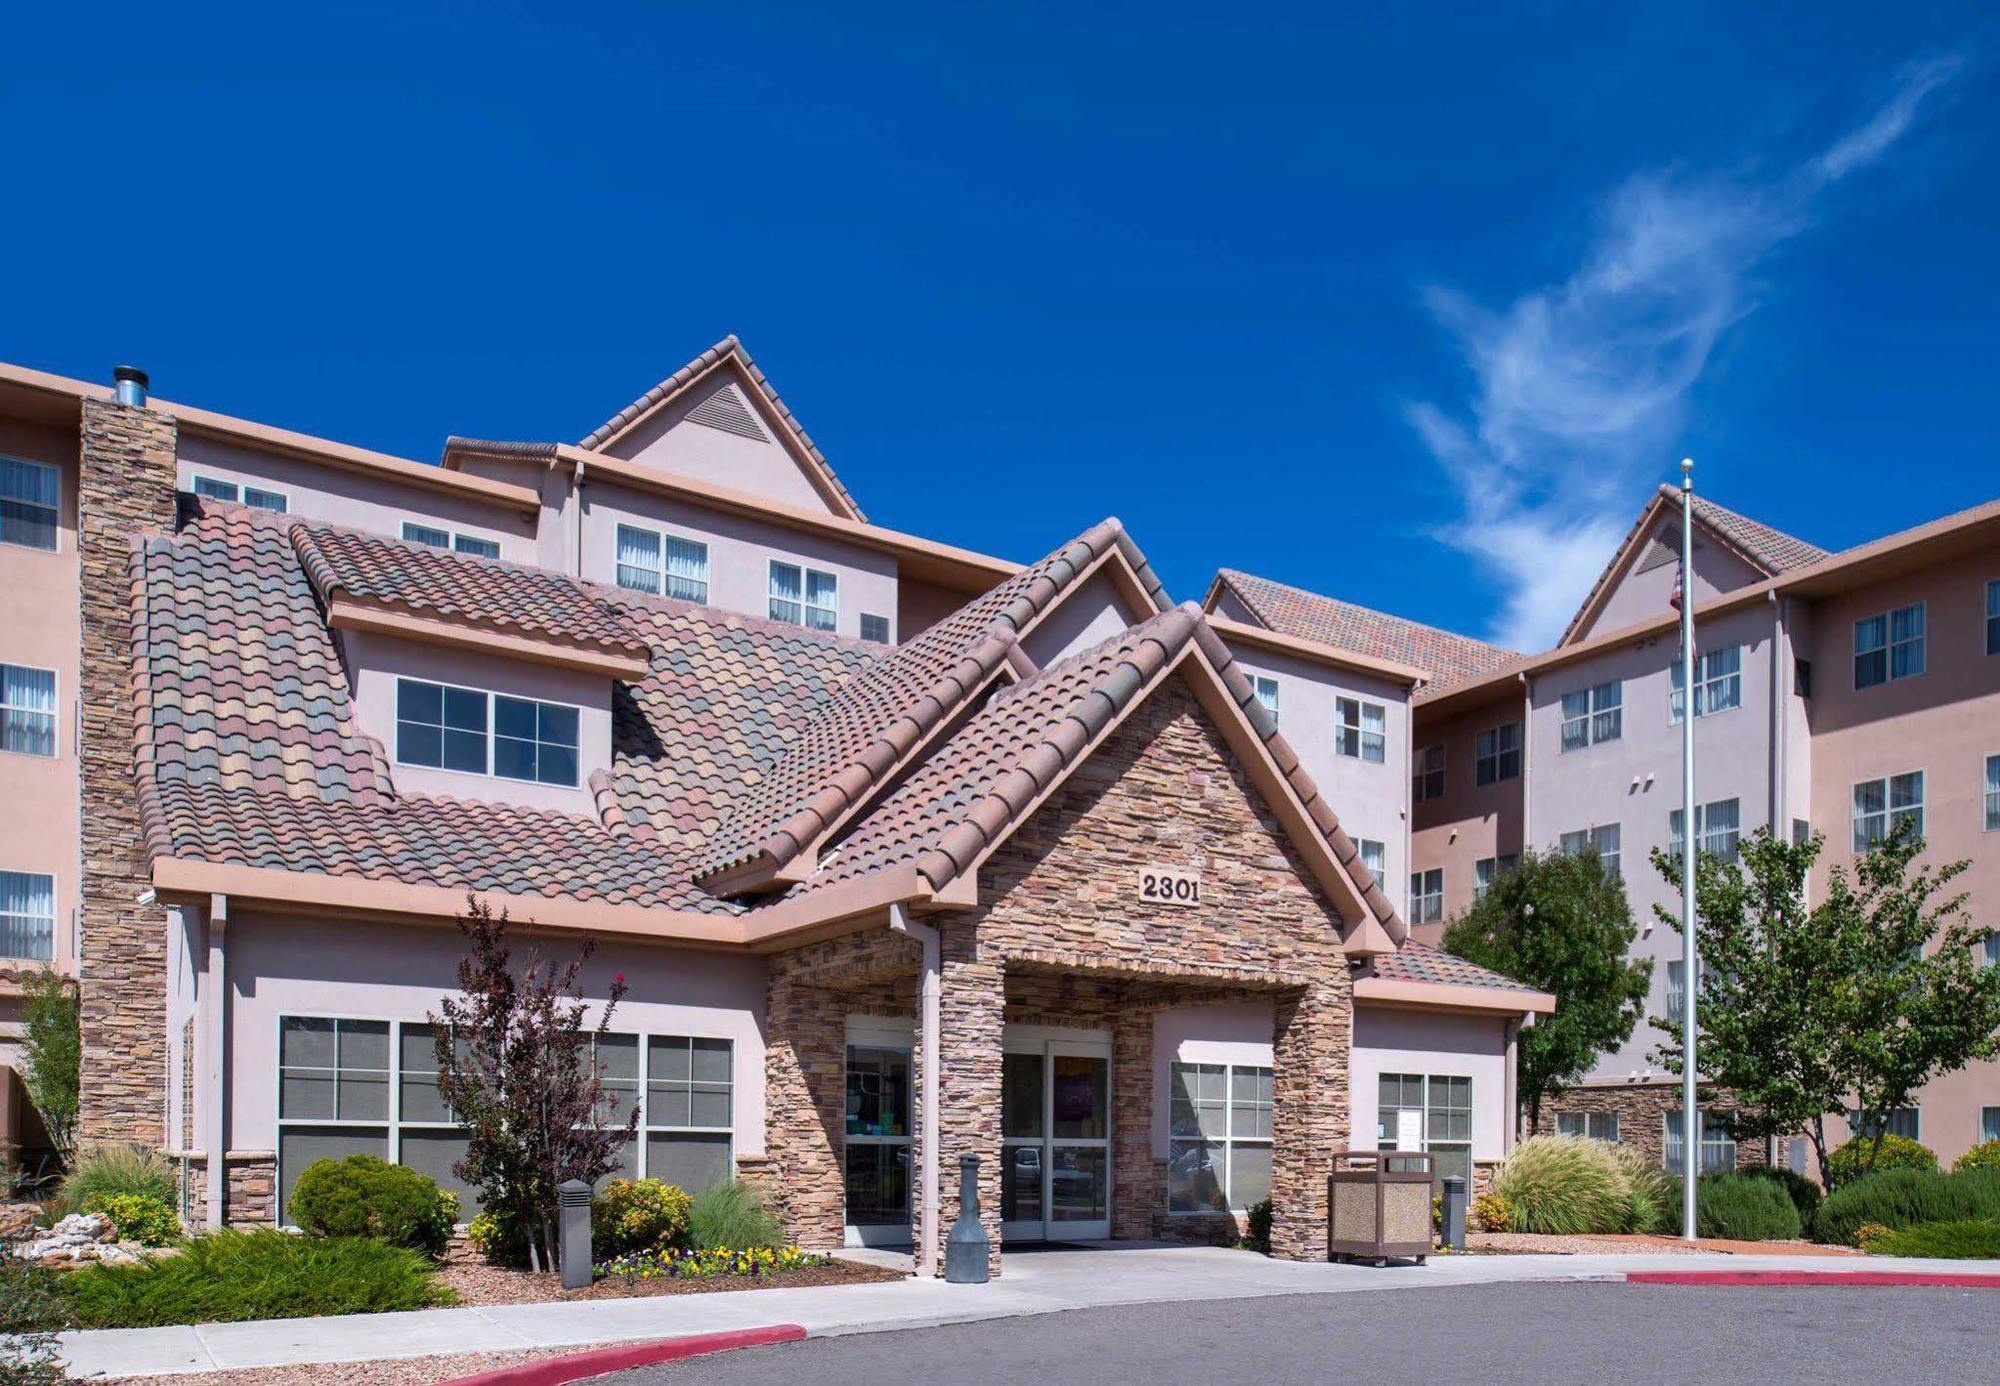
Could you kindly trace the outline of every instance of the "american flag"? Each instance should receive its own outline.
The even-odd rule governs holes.
[[[1681,564],[1676,564],[1674,582],[1669,601],[1671,607],[1678,611],[1681,607],[1683,598],[1683,579],[1684,573]]]

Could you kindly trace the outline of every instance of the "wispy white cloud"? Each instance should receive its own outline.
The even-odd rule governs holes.
[[[1556,639],[1630,522],[1642,478],[1660,471],[1683,426],[1688,398],[1726,330],[1754,306],[1753,273],[1766,254],[1809,224],[1815,199],[1826,187],[1880,159],[1909,129],[1925,96],[1950,79],[1959,63],[1947,57],[1907,68],[1890,98],[1868,119],[1783,176],[1765,182],[1675,169],[1635,173],[1605,199],[1583,260],[1568,278],[1493,309],[1446,287],[1426,290],[1425,304],[1459,349],[1474,380],[1470,395],[1456,410],[1425,401],[1406,405],[1406,417],[1462,497],[1461,518],[1437,530],[1439,537],[1477,558],[1499,581],[1504,599],[1490,636],[1517,649],[1543,648]]]

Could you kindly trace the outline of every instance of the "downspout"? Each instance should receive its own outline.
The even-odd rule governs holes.
[[[575,495],[576,512],[574,526],[572,562],[573,575],[580,580],[582,576],[582,559],[584,524],[584,496],[586,464],[580,457],[575,464],[573,483]]]
[[[1522,1019],[1510,1018],[1505,1023],[1504,1113],[1502,1151],[1503,1157],[1511,1152],[1518,1138],[1520,1119],[1518,1100],[1518,1033],[1522,1023]],[[1532,1013],[1528,1013],[1527,1019],[1532,1021]]]
[[[939,1242],[939,1144],[941,1127],[939,1105],[941,1020],[941,936],[937,927],[912,920],[902,904],[890,904],[890,929],[918,941],[922,947],[920,982],[921,1005],[919,1042],[921,1049],[920,1099],[922,1108],[920,1132],[922,1151],[919,1170],[920,1196],[918,1250],[918,1275],[935,1277],[940,1273]]]
[[[1785,731],[1782,646],[1784,634],[1783,606],[1777,592],[1769,591],[1766,598],[1772,615],[1769,685],[1770,716],[1768,789],[1770,802],[1768,821],[1772,838],[1782,841],[1789,840],[1784,787],[1785,762],[1784,755]]]
[[[1534,850],[1535,840],[1532,832],[1531,799],[1530,795],[1532,756],[1533,681],[1525,672],[1517,675],[1523,691],[1521,806],[1522,839],[1521,848],[1523,852]]]
[[[202,1078],[207,1094],[203,1136],[207,1149],[207,1180],[204,1221],[210,1230],[223,1228],[226,1216],[228,1128],[226,1077],[227,1008],[226,936],[228,920],[228,897],[220,893],[211,895],[206,928],[206,960],[199,991],[203,1037]]]

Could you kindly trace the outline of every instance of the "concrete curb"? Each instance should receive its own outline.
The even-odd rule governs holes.
[[[1939,1272],[1746,1270],[1742,1271],[1629,1271],[1624,1278],[1627,1284],[1702,1286],[1851,1286],[1868,1287],[1903,1286],[2000,1289],[2000,1274]]]
[[[739,1348],[805,1340],[808,1332],[797,1324],[780,1324],[756,1328],[676,1337],[580,1352],[447,1380],[442,1386],[555,1386],[621,1370],[717,1353]]]

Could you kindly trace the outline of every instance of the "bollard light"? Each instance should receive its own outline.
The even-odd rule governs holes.
[[[591,1238],[592,1187],[581,1180],[569,1180],[558,1186],[560,1257],[563,1288],[568,1289],[586,1288],[592,1283],[593,1268]]]

